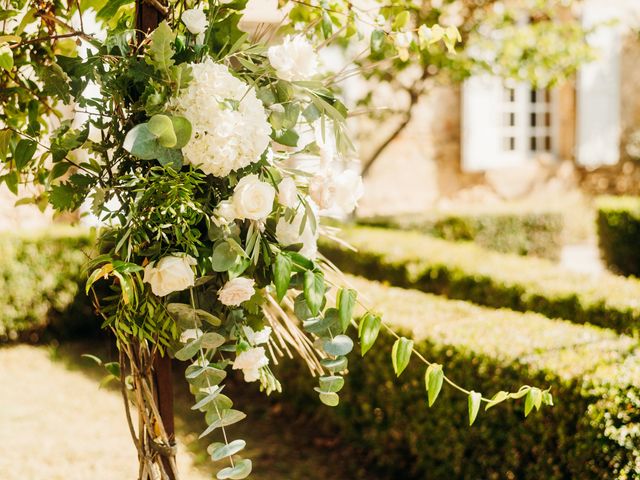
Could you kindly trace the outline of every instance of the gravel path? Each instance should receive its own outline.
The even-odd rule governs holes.
[[[0,476],[4,480],[134,480],[137,475],[137,460],[125,421],[122,401],[116,390],[100,389],[97,382],[81,372],[67,369],[63,363],[50,361],[48,348],[21,345],[0,349]],[[179,465],[184,478],[190,480],[210,479],[210,475],[199,472],[193,467],[192,458],[180,447]]]

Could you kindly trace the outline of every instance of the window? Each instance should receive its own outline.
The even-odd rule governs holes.
[[[521,158],[525,158],[542,153],[551,153],[553,149],[552,93],[549,89],[536,89],[521,84],[503,86],[501,137],[502,151],[507,155],[511,154]]]

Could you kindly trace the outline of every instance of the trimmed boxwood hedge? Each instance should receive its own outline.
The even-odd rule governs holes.
[[[512,391],[523,384],[551,387],[555,405],[523,417],[523,400],[505,402],[488,411],[482,409],[473,427],[468,427],[467,397],[445,385],[434,407],[427,408],[423,365],[414,360],[398,380],[393,373],[390,356],[392,339],[382,333],[373,349],[362,360],[356,352],[349,358],[349,371],[338,408],[322,412],[322,421],[330,420],[348,446],[355,449],[354,458],[385,478],[446,480],[453,479],[505,479],[532,480],[577,479],[628,480],[640,478],[640,354],[635,339],[604,329],[545,318],[538,314],[489,309],[464,302],[448,300],[413,290],[405,290],[359,279],[351,279],[364,302],[383,314],[386,321],[415,340],[416,349],[432,360],[444,365],[447,375],[465,387],[491,395],[502,389]],[[307,380],[308,372],[289,363],[282,370],[287,399],[292,399],[302,409],[316,408],[317,400],[303,392],[314,392]]]
[[[534,311],[551,318],[558,317],[578,323],[589,323],[627,333],[639,332],[640,326],[640,281],[603,273],[597,277],[566,271],[549,261],[493,252],[469,243],[449,242],[418,233],[365,227],[345,228],[341,237],[359,250],[356,256],[348,249],[333,242],[323,241],[321,248],[325,255],[345,271],[378,280],[388,281],[396,285],[445,295],[451,298],[467,300],[483,305],[508,308],[519,311]]]
[[[608,196],[599,198],[596,202],[597,214],[597,225],[599,244],[601,256],[610,269],[626,275],[640,276],[640,197],[616,197]]]
[[[0,341],[23,339],[36,340],[45,328],[51,325],[69,332],[83,330],[92,317],[90,303],[83,293],[82,285],[84,281],[82,270],[88,259],[94,243],[93,237],[83,230],[59,227],[59,228],[17,233],[6,232],[0,233],[0,291],[3,297],[0,303]]]
[[[500,252],[522,255],[532,255],[557,261],[560,257],[562,246],[563,216],[559,212],[515,212],[470,214],[434,212],[430,214],[408,214],[388,216],[378,216],[358,219],[358,224],[405,230],[416,230],[445,240],[464,241],[472,241],[483,247]]]

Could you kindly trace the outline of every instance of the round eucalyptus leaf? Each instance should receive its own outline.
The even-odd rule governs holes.
[[[220,444],[216,443],[211,445],[218,445],[216,448],[211,450],[207,449],[211,456],[213,461],[217,461],[222,459],[233,455],[245,448],[246,444],[244,440],[238,439],[240,440],[235,440],[227,444]]]
[[[157,114],[149,119],[148,126],[150,132],[157,137],[158,143],[165,148],[172,148],[176,146],[177,140],[172,121],[169,116],[162,114]]]
[[[342,376],[333,375],[329,376],[324,376],[319,378],[319,390],[326,392],[339,392],[343,388],[344,384],[344,379]]]
[[[338,335],[333,338],[324,342],[323,347],[324,351],[328,354],[334,356],[346,355],[353,350],[353,342],[349,336],[343,335]]]
[[[246,459],[236,460],[234,467],[228,467],[223,469],[218,472],[216,478],[219,480],[240,480],[248,477],[251,472],[252,468],[252,464],[251,460]]]
[[[328,406],[334,407],[338,405],[339,403],[339,397],[336,393],[332,392],[320,392],[319,397],[322,403]]]
[[[190,122],[184,117],[178,116],[172,116],[171,121],[173,125],[173,130],[176,136],[176,143],[173,148],[180,149],[184,147],[189,141],[191,137],[192,133],[192,126]]]
[[[331,372],[339,372],[344,370],[347,368],[348,362],[347,358],[343,356],[340,356],[334,359],[321,359],[321,365]]]

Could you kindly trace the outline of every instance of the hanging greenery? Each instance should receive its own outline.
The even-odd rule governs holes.
[[[353,343],[348,330],[357,331],[362,355],[374,346],[380,328],[390,329],[375,311],[356,316],[357,292],[349,288],[336,268],[316,250],[319,235],[335,238],[338,232],[322,224],[325,217],[351,214],[362,194],[362,180],[351,164],[356,155],[346,127],[347,109],[335,93],[337,77],[324,70],[317,51],[339,40],[361,42],[375,59],[407,59],[438,43],[452,52],[459,37],[456,28],[416,24],[404,0],[375,11],[375,28],[371,28],[372,11],[347,2],[280,2],[290,17],[285,38],[259,28],[250,34],[240,28],[246,0],[146,2],[162,20],[151,32],[137,30],[133,1],[4,1],[0,17],[0,158],[3,168],[0,180],[18,195],[25,184],[37,186],[37,194],[27,200],[59,211],[91,211],[100,221],[99,254],[88,266],[87,290],[117,340],[121,362],[109,365],[109,373],[121,382],[130,430],[140,461],[139,479],[176,478],[175,445],[159,411],[153,359],[168,355],[190,363],[185,375],[195,399],[193,409],[203,412],[208,426],[200,435],[212,438],[208,451],[213,460],[228,458],[228,466],[218,472],[217,479],[245,479],[252,470],[251,460],[240,456],[246,441],[233,438],[230,426],[246,417],[223,392],[228,370],[240,370],[246,382],[257,382],[267,395],[282,388],[270,367],[283,355],[302,357],[317,380],[319,401],[329,406],[337,406]],[[527,386],[515,393],[501,392],[490,398],[458,386],[445,375],[446,367],[431,363],[414,349],[412,340],[398,336],[389,358],[399,377],[412,359],[425,363],[425,402],[432,406],[445,383],[468,396],[470,425],[476,420],[482,402],[492,406],[507,399],[525,397],[525,413],[553,403],[549,391]],[[106,296],[93,289],[98,283],[108,288]],[[137,410],[138,425],[134,425],[129,403]]]

